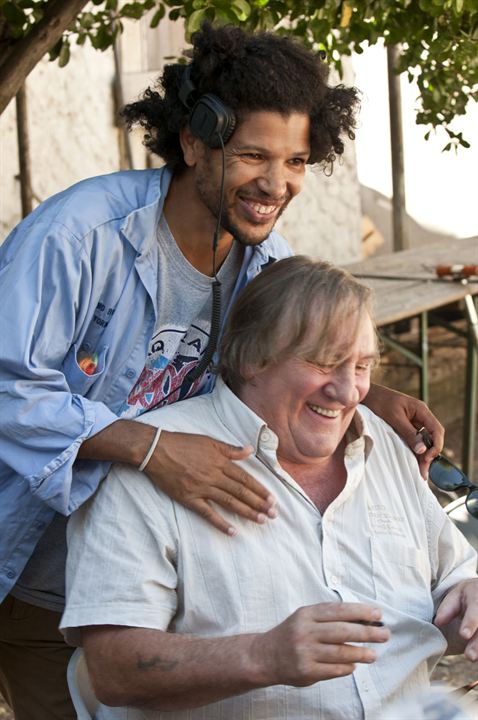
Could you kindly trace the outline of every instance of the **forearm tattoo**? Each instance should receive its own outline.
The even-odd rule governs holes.
[[[149,671],[154,669],[158,669],[165,672],[169,672],[175,669],[178,664],[178,660],[167,660],[163,658],[162,659],[159,655],[155,655],[148,659],[143,658],[140,654],[137,654],[137,669],[141,671]]]

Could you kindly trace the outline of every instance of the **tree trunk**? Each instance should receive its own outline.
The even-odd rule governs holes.
[[[27,36],[15,44],[12,50],[6,56],[5,61],[0,63],[0,115],[4,110],[10,101],[17,93],[23,84],[27,76],[43,56],[60,38],[65,30],[89,0],[51,0],[47,5],[43,19],[37,24]]]
[[[33,209],[32,194],[31,171],[28,119],[26,86],[22,85],[16,96],[17,126],[18,151],[20,175],[20,189],[22,213],[23,218],[27,216]]]
[[[400,76],[396,74],[395,69],[397,64],[398,50],[396,46],[387,46],[388,87],[389,93],[390,127],[392,174],[393,195],[392,199],[393,237],[393,250],[398,251],[410,248],[410,244],[405,225],[406,219],[405,185],[402,116]]]

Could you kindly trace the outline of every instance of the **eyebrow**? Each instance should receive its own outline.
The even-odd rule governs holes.
[[[236,150],[258,152],[264,154],[268,154],[269,152],[268,150],[258,145],[240,145],[240,144],[235,147]],[[299,156],[308,158],[310,154],[310,149],[305,150],[301,150],[292,152],[290,156],[293,157],[299,157]]]

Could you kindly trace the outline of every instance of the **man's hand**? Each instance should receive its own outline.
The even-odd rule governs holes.
[[[221,531],[230,535],[236,534],[236,530],[215,510],[210,501],[232,512],[259,523],[265,523],[267,518],[276,518],[275,499],[266,488],[234,462],[248,457],[254,451],[251,446],[240,448],[203,436],[163,431],[156,449],[145,469],[147,476],[164,491],[168,496],[199,514]]]
[[[258,637],[254,644],[258,660],[257,664],[267,670],[265,685],[282,684],[297,686],[306,686],[319,681],[352,674],[356,663],[372,663],[377,658],[374,649],[361,645],[355,645],[349,643],[384,643],[390,638],[390,631],[386,628],[366,624],[380,621],[381,614],[379,610],[362,604],[348,603],[323,603],[300,608],[278,626]]]
[[[394,390],[378,385],[372,385],[368,394],[363,403],[391,426],[418,456],[421,474],[426,479],[431,461],[442,451],[444,440],[444,428],[432,413],[424,402]],[[433,447],[428,450],[422,440],[417,435],[417,430],[425,426],[433,441]]]
[[[449,641],[449,652],[456,654],[462,651],[470,661],[478,661],[478,579],[461,581],[445,596],[438,608],[434,621],[436,626],[443,630]],[[446,629],[453,622],[457,626],[455,630],[459,638],[449,638]]]
[[[277,516],[276,501],[267,489],[234,462],[248,457],[254,451],[251,446],[240,448],[203,436],[162,431],[159,441],[145,469],[147,476],[170,497],[199,514],[224,533],[234,535],[237,531],[211,506],[210,501],[245,518],[261,523]],[[145,423],[120,419],[83,443],[77,457],[126,463],[138,468],[146,455],[155,435],[155,428]]]

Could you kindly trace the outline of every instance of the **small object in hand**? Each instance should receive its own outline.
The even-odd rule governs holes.
[[[374,621],[358,620],[360,621],[355,621],[359,624],[372,627],[384,627],[384,623],[381,621]]]

